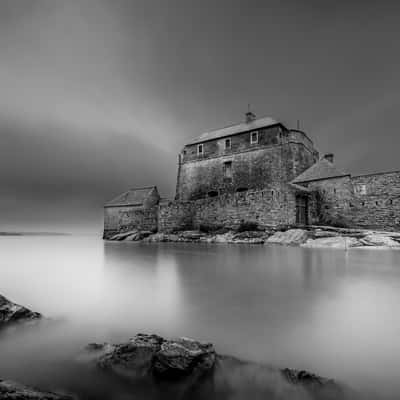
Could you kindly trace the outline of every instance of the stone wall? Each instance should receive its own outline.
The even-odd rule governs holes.
[[[216,140],[204,143],[204,157],[181,155],[178,169],[177,190],[176,200],[194,200],[213,195],[232,193],[246,189],[259,190],[269,186],[291,181],[315,162],[318,154],[313,147],[309,147],[313,143],[301,132],[281,131],[276,127],[267,134],[264,143],[261,135],[259,144],[249,145],[249,133],[240,135],[232,136],[232,149],[222,153],[220,141],[225,139]],[[219,150],[212,151],[209,155],[206,151],[207,146],[216,146]],[[185,151],[197,152],[197,145],[191,145]],[[241,146],[233,147],[234,140],[247,142]],[[229,177],[226,172],[226,163],[231,163],[231,173]],[[196,157],[193,161],[191,157]]]
[[[188,202],[174,201],[159,206],[159,231],[164,232],[188,228],[198,229],[202,226],[217,228],[237,228],[241,223],[248,222],[256,223],[259,227],[263,228],[272,226],[294,224],[296,221],[295,208],[295,191],[288,185],[276,185],[264,190],[256,190],[237,193],[226,193],[215,197],[195,200]]]
[[[161,202],[158,208],[158,231],[163,232],[170,232],[188,229],[192,229],[193,225],[193,209],[194,205],[193,202],[175,201]]]
[[[316,224],[320,223],[327,224],[343,223],[349,226],[380,229],[400,230],[400,172],[393,172],[389,173],[381,173],[351,177],[347,176],[310,182],[306,186],[315,191],[318,195],[318,202],[315,203],[311,212],[312,217],[311,222]]]
[[[129,206],[123,206],[119,207],[106,207],[104,210],[104,237],[108,237],[116,233],[127,231],[135,229],[146,231],[156,231],[158,226],[158,207],[155,206],[145,209],[141,207]]]
[[[390,229],[400,230],[400,171],[395,172],[381,173],[357,176],[351,178],[354,189],[354,197],[350,205],[354,223],[360,226],[373,227],[380,227]]]

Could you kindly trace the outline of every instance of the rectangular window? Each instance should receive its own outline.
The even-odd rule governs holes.
[[[225,178],[227,178],[231,179],[232,177],[232,161],[229,161],[224,163],[224,174]]]
[[[229,138],[225,139],[225,149],[231,149],[231,140],[232,139]]]
[[[203,155],[203,144],[199,144],[197,149],[197,153],[199,156]]]
[[[252,133],[251,131],[250,142],[251,144],[255,144],[258,143],[258,131],[253,131]]]
[[[366,195],[367,193],[367,189],[366,184],[358,184],[356,185],[355,186],[355,190],[357,194],[362,195]]]

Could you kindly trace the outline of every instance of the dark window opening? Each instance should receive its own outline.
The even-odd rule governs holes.
[[[244,187],[239,187],[241,188],[237,188],[236,191],[236,192],[241,193],[239,192],[244,192],[248,191],[248,188]]]
[[[203,144],[199,144],[197,149],[198,155],[203,155]]]
[[[227,139],[225,139],[225,149],[230,149],[231,147],[231,139],[229,138]]]
[[[393,203],[393,200],[389,200],[388,203],[390,205],[394,204]]]
[[[379,204],[379,202],[377,201],[375,203],[377,207]]]
[[[226,161],[228,162],[224,162],[224,174],[225,178],[232,178],[232,161]]]
[[[363,200],[361,203],[361,206],[365,206],[365,202]]]
[[[218,196],[218,191],[209,191],[208,194],[209,197],[214,197]]]

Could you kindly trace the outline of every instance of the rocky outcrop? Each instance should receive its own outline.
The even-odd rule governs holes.
[[[370,233],[360,239],[361,244],[367,246],[383,246],[391,248],[400,248],[400,241],[399,243],[400,237],[399,239],[396,235],[393,239],[390,235],[379,233]]]
[[[6,298],[0,294],[0,328],[7,326],[13,323],[22,322],[33,321],[42,318],[42,315],[36,312],[34,312],[22,306],[17,304],[10,301]]]
[[[94,357],[96,364],[102,369],[111,371],[118,375],[135,379],[150,376],[158,378],[177,379],[186,377],[194,374],[201,375],[211,370],[214,366],[216,354],[213,346],[209,343],[205,343],[186,338],[180,338],[172,340],[165,339],[157,335],[137,334],[136,336],[125,343],[113,345],[107,344],[90,344],[87,349]]]
[[[141,384],[149,386],[156,390],[157,398],[164,398],[167,391],[171,398],[180,399],[202,398],[213,399],[244,398],[273,398],[277,400],[292,398],[303,399],[338,400],[346,398],[341,386],[332,380],[320,377],[305,371],[300,371],[289,369],[282,370],[256,363],[242,361],[233,357],[217,355],[212,344],[185,338],[169,340],[156,335],[138,334],[127,342],[115,345],[105,344],[90,344],[86,349],[90,359],[102,370],[110,372],[135,384]]]
[[[287,245],[298,245],[306,242],[307,238],[309,237],[309,233],[305,230],[301,229],[290,229],[286,231],[279,231],[274,234],[267,239],[267,243],[275,243]]]
[[[46,392],[17,383],[12,381],[4,380],[0,380],[0,400],[72,400],[75,398],[68,395],[59,394],[51,392]]]

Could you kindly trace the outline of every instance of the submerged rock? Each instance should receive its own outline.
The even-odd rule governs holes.
[[[308,235],[308,231],[301,229],[289,229],[289,230],[282,232],[281,231],[277,232],[268,238],[266,242],[269,243],[275,243],[289,245],[298,245],[303,243],[307,241]]]
[[[72,400],[75,398],[68,395],[59,394],[51,392],[46,392],[17,383],[12,381],[4,380],[0,380],[0,400],[52,400]]]
[[[8,325],[13,323],[30,321],[35,320],[42,318],[42,314],[29,310],[29,309],[17,304],[10,301],[6,298],[0,294],[0,328]]]

